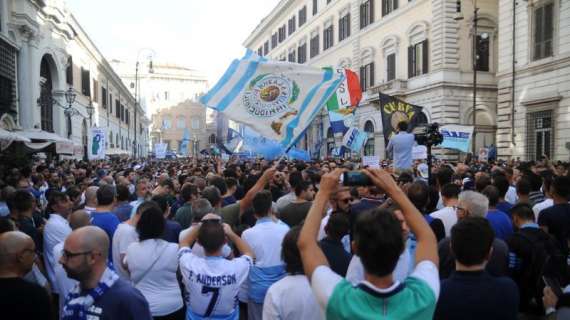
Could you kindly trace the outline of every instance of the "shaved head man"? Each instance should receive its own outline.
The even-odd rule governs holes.
[[[35,284],[26,281],[21,278],[30,271],[36,258],[34,241],[27,234],[17,231],[9,231],[0,235],[0,308],[2,310],[2,318],[11,319],[50,319],[50,302],[48,294],[45,289]]]
[[[89,213],[90,213],[96,210],[97,204],[97,190],[100,188],[96,186],[91,186],[86,189],[85,194],[85,210]]]
[[[79,284],[67,295],[61,316],[62,320],[76,319],[82,314],[88,318],[115,319],[139,319],[148,320],[152,319],[148,303],[141,293],[129,283],[120,279],[118,275],[108,267],[108,255],[110,244],[109,238],[104,230],[95,226],[86,226],[75,230],[69,235],[65,241],[60,262],[63,266],[69,278],[77,280]],[[82,220],[79,212],[77,219]]]

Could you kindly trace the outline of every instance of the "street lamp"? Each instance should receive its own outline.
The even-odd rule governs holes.
[[[71,109],[73,104],[75,101],[77,95],[74,91],[71,87],[64,93],[66,101],[68,104],[68,108]]]
[[[139,85],[139,76],[138,78],[139,73],[140,55],[143,51],[148,51],[152,53],[148,57],[149,61],[148,72],[150,74],[154,73],[152,58],[156,54],[154,50],[148,48],[140,49],[137,55],[135,75],[135,99],[134,122],[134,134],[133,151],[133,155],[136,159],[137,155],[137,114],[138,108],[140,104],[139,102],[140,98]]]
[[[89,100],[89,102],[88,106],[85,107],[88,115],[89,116],[90,126],[91,128],[92,126],[92,116],[94,113],[95,109],[91,100]]]

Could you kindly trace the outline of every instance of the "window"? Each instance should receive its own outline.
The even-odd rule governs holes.
[[[550,2],[534,9],[534,15],[533,19],[534,27],[534,41],[533,56],[534,60],[542,59],[553,55],[553,43],[554,25],[553,23],[554,19],[553,12],[554,4]]]
[[[263,55],[267,55],[269,52],[269,41],[266,41],[264,44],[263,49],[264,47],[263,54]]]
[[[291,62],[295,62],[296,60],[296,51],[294,50],[290,50],[292,51],[289,51],[288,57],[288,61]]]
[[[323,50],[326,50],[333,46],[334,36],[333,30],[333,26],[332,24],[324,30],[323,35]]]
[[[263,47],[259,47],[257,51],[257,55],[262,56],[263,56]]]
[[[66,72],[66,83],[70,85],[71,86],[73,86],[73,60],[72,56],[69,56],[67,61]]]
[[[333,130],[330,126],[327,131],[327,140],[326,138],[327,144],[327,155],[331,156],[335,147],[334,136]]]
[[[293,17],[289,19],[288,24],[288,34],[290,35],[294,33],[296,29],[296,18],[294,15]]]
[[[476,71],[489,71],[489,67],[490,51],[489,47],[490,43],[488,34],[484,34],[487,36],[477,35],[477,40],[476,57]]]
[[[120,108],[120,104],[119,100],[115,100],[115,114],[116,118],[120,119],[120,114],[121,110]]]
[[[195,118],[193,119],[192,120],[192,129],[195,130],[199,130],[200,128],[200,119]]]
[[[306,23],[307,19],[307,8],[305,5],[300,11],[299,9],[299,13],[298,26],[300,27],[304,24]]]
[[[365,65],[360,68],[360,80],[362,92],[367,90],[374,85],[374,62],[372,62],[366,65]]]
[[[125,112],[125,122],[128,126],[130,124],[129,119],[130,121],[129,117],[130,119],[130,114],[129,109],[126,109]]]
[[[180,129],[184,129],[186,127],[185,122],[185,118],[181,116],[177,118],[177,128]]]
[[[390,13],[398,8],[398,0],[382,0],[382,16],[384,16],[390,14]]]
[[[125,110],[124,105],[121,104],[120,107],[120,120],[123,121],[124,121],[125,117]]]
[[[113,112],[113,96],[111,93],[109,96],[109,113],[112,114]]]
[[[284,25],[278,29],[278,37],[279,43],[283,42],[285,40],[286,36],[286,26]]]
[[[90,83],[90,71],[82,68],[81,71],[82,94],[86,96],[91,96]]]
[[[211,144],[215,144],[216,142],[216,136],[215,134],[211,134],[209,137],[209,143]]]
[[[367,1],[366,1],[360,5],[360,28],[362,29],[371,24],[374,22],[374,10],[373,6],[374,2],[373,0],[369,0]]]
[[[319,53],[319,36],[317,33],[310,41],[310,57],[312,58],[318,55]]]
[[[544,154],[550,158],[553,157],[554,146],[552,110],[548,110],[546,111],[535,112],[527,114],[527,156],[528,160],[539,160]]]
[[[274,49],[278,44],[278,36],[277,32],[275,33],[271,36],[271,49]]]
[[[298,47],[297,54],[298,55],[297,59],[297,63],[299,63],[301,64],[306,62],[307,58],[307,46],[305,42]]]
[[[365,131],[368,135],[368,139],[364,147],[364,156],[374,156],[375,152],[375,145],[374,130],[374,126],[372,122],[373,121],[367,121],[365,124],[364,129],[364,133]]]
[[[428,40],[425,40],[409,47],[408,48],[408,77],[411,78],[423,74],[428,73]]]
[[[350,13],[348,13],[339,19],[339,42],[349,37],[350,35]]]
[[[98,98],[99,94],[98,89],[99,89],[99,85],[97,80],[93,80],[93,100],[94,102],[98,102]]]
[[[172,128],[172,121],[170,117],[171,116],[164,116],[162,120],[162,128],[164,129],[168,129]]]
[[[103,109],[106,109],[107,107],[107,89],[105,87],[101,87],[102,97],[102,105]]]
[[[394,80],[396,76],[396,57],[395,53],[394,53],[387,55],[387,79],[385,80],[389,81]]]
[[[318,0],[313,0],[312,12],[313,16],[317,14],[318,10]]]

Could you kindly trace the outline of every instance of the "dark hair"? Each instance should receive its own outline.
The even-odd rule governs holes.
[[[457,199],[460,192],[461,192],[461,188],[457,185],[453,183],[449,183],[447,184],[446,184],[442,187],[441,192],[442,197],[444,197],[450,199]]]
[[[510,210],[510,213],[512,217],[517,216],[522,219],[525,220],[535,221],[535,216],[531,206],[527,204],[521,203],[514,205]]]
[[[222,196],[226,194],[227,192],[227,185],[224,179],[224,178],[217,176],[213,176],[215,177],[211,177],[209,181],[210,185],[217,187],[220,192],[220,193]]]
[[[529,180],[527,178],[523,177],[516,183],[516,190],[518,194],[525,195],[529,195],[529,194],[531,190],[531,184]]]
[[[130,193],[128,187],[124,185],[118,185],[116,189],[117,193],[117,201],[128,201],[130,196]]]
[[[0,217],[0,234],[7,232],[14,231],[15,231],[15,227],[14,223],[10,218],[6,217]]]
[[[116,192],[114,187],[110,185],[104,185],[99,187],[96,193],[97,201],[98,205],[103,206],[109,205],[112,204],[116,196]]]
[[[570,196],[570,177],[557,177],[553,180],[551,190],[552,188],[552,193],[567,200],[569,200]]]
[[[399,258],[404,249],[404,241],[402,231],[401,223],[391,212],[381,209],[375,209],[361,213],[355,225],[354,231],[355,235],[354,237],[357,249],[357,253],[360,257],[366,272],[381,277],[391,274],[395,268]]]
[[[483,189],[482,194],[486,196],[489,200],[489,207],[495,207],[497,204],[499,200],[499,192],[498,188],[492,185],[489,185]]]
[[[306,181],[300,181],[302,182],[298,182],[296,186],[295,185],[294,189],[295,194],[298,198],[305,190],[306,192],[309,186],[309,185]]]
[[[498,188],[499,196],[500,198],[504,198],[510,186],[510,184],[508,180],[505,176],[501,174],[502,175],[495,175],[493,178],[493,185]]]
[[[397,179],[398,183],[406,184],[407,183],[412,183],[414,180],[413,176],[410,173],[406,172],[402,172]]]
[[[222,196],[219,189],[217,187],[213,186],[207,186],[202,192],[202,197],[208,200],[213,207],[214,207],[218,204],[219,204],[222,199]]]
[[[172,190],[174,190],[174,184],[170,178],[166,178],[168,179],[164,179],[160,184],[161,187],[168,187]]]
[[[180,191],[180,195],[182,200],[185,202],[187,202],[191,200],[193,195],[194,196],[198,196],[198,187],[192,184],[187,183],[182,186],[182,187]]]
[[[492,228],[487,219],[480,217],[469,217],[459,221],[451,230],[451,248],[457,261],[466,266],[471,266],[480,264],[484,262],[489,253],[494,240],[494,233]]]
[[[156,195],[151,198],[151,201],[154,201],[158,206],[163,213],[167,210],[169,205],[168,203],[168,199],[166,196],[160,195]]]
[[[303,181],[302,174],[300,171],[297,171],[289,173],[289,182],[291,186],[291,187],[295,188],[297,185]]]
[[[165,220],[163,214],[158,206],[151,206],[142,211],[140,219],[136,225],[136,229],[139,235],[139,241],[143,241],[149,239],[153,239],[160,238],[164,234],[165,226]]]
[[[82,193],[78,186],[70,186],[65,192],[71,200],[76,199],[82,195]]]
[[[300,234],[301,226],[295,226],[289,230],[283,239],[282,246],[282,251],[281,255],[284,262],[286,271],[290,274],[304,274],[303,266],[299,250],[297,244],[298,239]]]
[[[453,170],[447,166],[442,166],[444,167],[439,168],[435,176],[436,181],[437,183],[440,187],[444,186],[444,185],[452,182],[452,178],[454,174]]]
[[[8,199],[6,203],[10,211],[25,212],[31,210],[33,206],[33,201],[34,199],[30,192],[23,190],[18,190]]]
[[[325,227],[325,231],[328,237],[334,240],[341,240],[343,236],[349,233],[350,227],[350,223],[347,214],[343,212],[338,212],[336,211],[331,213],[327,224]]]
[[[397,126],[400,131],[407,131],[408,127],[408,123],[405,121],[400,121]]]
[[[255,213],[255,215],[262,217],[267,216],[271,208],[272,204],[272,197],[271,193],[267,190],[263,190],[255,195],[253,199],[253,206]]]
[[[144,211],[151,207],[156,207],[159,211],[160,209],[155,201],[147,200],[145,201],[144,201],[136,207],[136,211],[135,214],[141,215]]]
[[[475,179],[475,187],[476,191],[481,192],[488,186],[491,185],[491,178],[486,174],[484,174]]]
[[[228,189],[235,187],[239,184],[238,183],[237,179],[232,177],[229,177],[225,179],[225,182]]]
[[[198,234],[198,241],[203,247],[206,253],[211,254],[217,251],[224,245],[225,241],[225,234],[223,229],[223,225],[217,220],[211,220],[202,222]]]
[[[429,200],[429,187],[425,182],[421,181],[416,181],[410,185],[407,191],[407,195],[409,199],[419,211],[423,213]]]
[[[205,215],[209,213],[213,213],[214,210],[209,201],[205,199],[201,198],[202,199],[198,199],[192,203],[192,221],[195,222],[200,222]]]
[[[68,197],[65,193],[59,191],[53,190],[52,189],[49,193],[48,202],[48,208],[50,208],[52,210],[53,205],[55,205],[63,201],[65,201],[69,198]]]
[[[534,172],[529,171],[523,176],[527,178],[530,183],[530,188],[531,192],[534,191],[539,191],[542,186],[543,183],[542,178],[541,176],[533,173]]]

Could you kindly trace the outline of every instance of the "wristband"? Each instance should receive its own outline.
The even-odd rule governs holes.
[[[553,307],[548,307],[547,309],[546,307],[545,315],[547,316],[551,314],[556,312],[556,309]]]

